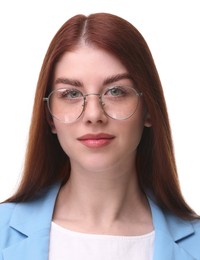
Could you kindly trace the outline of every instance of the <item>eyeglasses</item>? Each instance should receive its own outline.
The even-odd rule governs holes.
[[[92,95],[97,96],[102,109],[107,116],[113,119],[118,120],[125,120],[131,117],[136,111],[139,103],[139,99],[142,93],[137,92],[134,88],[127,86],[117,86],[106,88],[101,94],[93,93],[88,94],[84,94],[76,88],[70,86],[65,88],[54,90],[50,93],[48,97],[42,98],[47,103],[50,114],[56,119],[64,123],[72,123],[81,117],[85,109],[87,102],[87,98]]]

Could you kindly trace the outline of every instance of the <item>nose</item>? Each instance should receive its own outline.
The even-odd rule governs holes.
[[[103,123],[107,122],[108,119],[104,112],[103,107],[103,105],[101,101],[101,96],[98,94],[92,94],[94,93],[85,95],[85,104],[83,116],[83,120],[88,123],[94,123],[92,124],[99,123]]]

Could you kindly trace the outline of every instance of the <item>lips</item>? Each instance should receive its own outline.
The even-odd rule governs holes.
[[[110,144],[115,137],[115,136],[105,133],[101,133],[97,134],[87,134],[82,136],[76,139],[79,141],[84,145],[90,148],[99,148],[104,146]]]

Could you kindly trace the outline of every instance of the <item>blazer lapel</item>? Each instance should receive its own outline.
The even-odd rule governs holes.
[[[30,236],[7,248],[3,250],[3,259],[8,260],[24,259],[29,260],[35,259],[36,260],[48,260],[48,256],[49,236],[49,231],[48,229],[44,229],[39,232]]]
[[[152,200],[148,198],[151,209],[155,233],[154,256],[153,260],[161,260],[159,259],[166,260],[197,260],[193,257],[181,247],[179,245],[178,241],[187,237],[193,234],[194,230],[191,224],[188,222],[183,221],[172,216],[166,216],[156,204]]]
[[[61,185],[57,184],[49,188],[49,191],[44,192],[36,199],[32,201],[25,203],[21,203],[17,204],[14,210],[10,222],[11,233],[15,234],[11,237],[15,237],[15,241],[11,243],[12,245],[8,247],[3,250],[3,256],[5,260],[10,260],[23,259],[30,260],[34,259],[41,260],[48,260],[49,243],[51,222],[56,198]]]

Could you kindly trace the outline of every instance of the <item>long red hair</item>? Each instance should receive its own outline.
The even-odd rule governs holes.
[[[122,62],[132,76],[137,87],[143,94],[144,102],[151,117],[152,127],[144,129],[141,141],[138,148],[136,162],[139,183],[142,190],[151,192],[154,196],[158,204],[164,209],[185,219],[191,219],[197,217],[195,213],[185,202],[180,189],[174,155],[172,139],[167,110],[160,79],[151,54],[147,44],[142,36],[136,28],[126,20],[114,15],[103,13],[92,14],[87,17],[83,15],[77,15],[68,20],[58,31],[51,42],[45,57],[38,80],[32,117],[22,179],[16,194],[6,201],[13,202],[26,201],[32,198],[42,189],[58,181],[63,184],[67,182],[70,174],[70,162],[68,157],[61,148],[56,135],[52,134],[47,118],[47,113],[43,97],[45,97],[50,93],[52,85],[52,81],[55,65],[64,53],[73,49],[83,40],[88,44],[92,44],[113,54]]]

